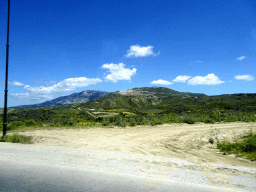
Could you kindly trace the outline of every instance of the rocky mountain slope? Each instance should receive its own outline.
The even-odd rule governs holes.
[[[107,92],[95,90],[86,90],[88,91],[83,91],[78,93],[74,93],[70,95],[66,96],[62,96],[55,99],[38,104],[30,105],[21,105],[23,106],[9,107],[12,108],[20,109],[31,108],[53,108],[68,105],[74,104],[85,103],[95,98],[100,97],[104,95],[108,94],[111,92]]]

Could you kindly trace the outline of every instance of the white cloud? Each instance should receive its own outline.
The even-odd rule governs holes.
[[[254,80],[254,77],[253,76],[248,74],[249,75],[239,75],[235,76],[235,79],[239,80],[250,81]]]
[[[52,84],[56,84],[57,82],[56,81],[52,81],[52,80],[48,82],[42,81],[44,80],[39,81],[35,80],[37,81],[33,81],[37,84],[43,84],[47,85]]]
[[[22,98],[26,98],[30,96],[29,93],[17,93],[15,94],[11,94],[11,96]]]
[[[153,81],[149,84],[155,84],[166,85],[170,85],[174,83],[164,80],[160,79],[156,81]]]
[[[55,81],[50,81],[45,83],[49,84],[55,84],[57,82]]]
[[[240,61],[246,58],[245,56],[240,56],[242,57],[237,58],[237,60],[241,60]]]
[[[207,74],[209,75],[202,77],[203,76],[198,76],[191,78],[193,79],[188,80],[188,84],[193,85],[214,85],[224,83],[223,81],[219,80],[218,76],[215,76],[212,72],[211,74]]]
[[[189,78],[190,80],[191,76],[178,76],[172,81],[177,82],[185,83]]]
[[[30,87],[29,85],[25,85],[24,88],[28,91],[35,93],[50,93],[48,94],[56,93],[72,91],[78,87],[87,87],[87,86],[96,84],[102,82],[99,78],[94,79],[94,78],[89,79],[89,78],[84,77],[81,77],[77,78],[72,78],[66,79],[52,86],[46,87],[42,86],[36,87]]]
[[[138,69],[134,68],[132,70],[128,68],[124,68],[125,64],[121,63],[117,64],[110,63],[112,64],[105,64],[101,67],[104,69],[109,69],[110,74],[109,74],[105,77],[106,81],[111,81],[116,83],[117,81],[122,80],[131,80],[131,76],[135,74],[137,70]]]
[[[72,78],[66,79],[52,86],[44,87],[46,86],[33,87],[26,85],[25,84],[24,89],[28,91],[28,93],[22,93],[12,94],[13,97],[23,98],[27,98],[31,100],[48,99],[52,99],[52,94],[56,93],[67,92],[74,90],[79,87],[87,87],[87,86],[96,84],[102,82],[102,80],[98,78],[94,79],[95,78],[78,77],[80,78]]]
[[[131,56],[138,57],[144,57],[152,55],[153,56],[157,56],[161,53],[159,52],[156,54],[154,53],[152,49],[153,49],[153,46],[142,47],[139,45],[134,45],[130,46],[130,49],[128,50],[126,55],[124,56],[129,57],[133,57]]]
[[[39,100],[50,100],[54,98],[52,95],[37,94],[31,93],[18,93],[14,94],[11,94],[11,97],[18,99],[28,99],[32,101]]]
[[[24,86],[24,84],[16,81],[12,81],[14,82],[9,82],[7,83],[11,86]]]

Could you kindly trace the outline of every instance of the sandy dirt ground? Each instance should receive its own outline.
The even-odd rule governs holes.
[[[249,131],[252,127],[252,131],[256,131],[256,123],[234,122],[236,123],[225,123],[209,124],[199,123],[190,125],[188,124],[167,124],[155,126],[141,126],[121,128],[120,127],[106,128],[95,128],[67,129],[39,130],[23,132],[19,132],[19,134],[34,136],[35,145],[44,145],[65,146],[77,148],[81,147],[95,149],[133,153],[136,159],[136,154],[155,157],[159,156],[183,159],[195,164],[193,165],[186,165],[182,167],[203,172],[210,176],[210,172],[225,174],[238,175],[252,177],[256,178],[256,173],[246,173],[236,170],[232,170],[225,168],[215,168],[212,163],[238,166],[243,167],[251,167],[256,168],[256,162],[251,161],[234,155],[224,155],[216,148],[216,142],[213,144],[209,143],[209,137],[217,138],[221,141],[225,138],[231,142],[235,137],[244,135],[244,131]],[[168,166],[165,162],[156,162],[153,157],[151,162],[159,165]]]

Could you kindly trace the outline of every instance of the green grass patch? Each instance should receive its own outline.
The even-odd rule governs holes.
[[[0,138],[0,142],[9,142],[16,143],[29,144],[33,144],[33,138],[32,136],[28,136],[20,135],[16,133],[12,134],[14,135],[8,136],[3,137],[5,138]]]
[[[255,161],[256,159],[256,133],[252,133],[252,128],[249,132],[245,132],[246,135],[235,140],[235,142],[232,142],[232,143],[224,139],[225,140],[221,142],[217,141],[217,148],[220,149],[221,152],[224,152],[224,154],[237,154],[235,155],[239,157],[243,156],[250,160]]]

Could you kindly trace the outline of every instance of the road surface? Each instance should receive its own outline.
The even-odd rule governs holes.
[[[115,191],[143,191],[147,192],[152,191],[210,191],[256,191],[256,179],[253,177],[249,177],[216,173],[208,173],[187,168],[178,168],[181,167],[188,167],[194,164],[185,160],[165,157],[159,157],[160,164],[150,162],[150,156],[138,155],[134,159],[134,154],[125,152],[84,148],[78,148],[63,146],[35,145],[28,144],[0,143],[0,191],[22,192],[23,191]],[[240,167],[232,167],[213,164],[211,166],[219,166],[225,169],[236,170],[250,174],[256,174],[256,168]],[[215,185],[213,182],[209,177],[215,178]],[[180,166],[171,166],[175,163]]]

